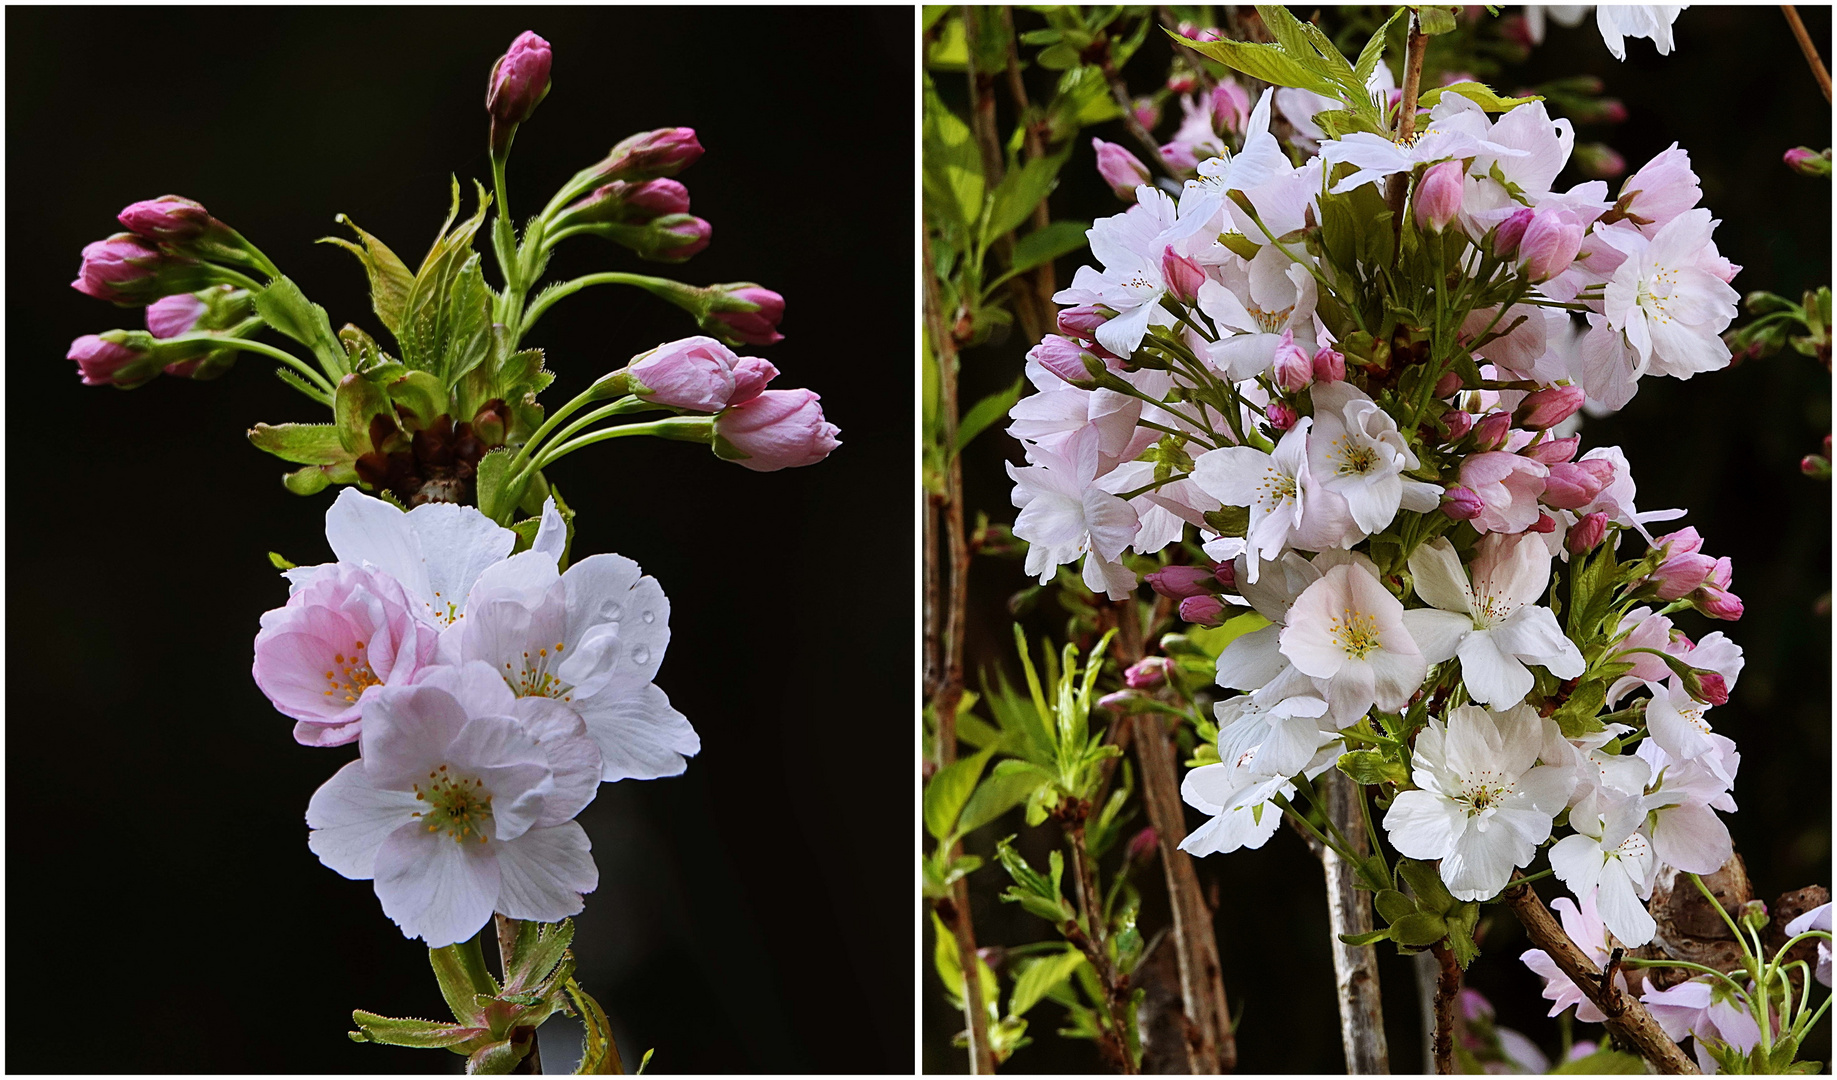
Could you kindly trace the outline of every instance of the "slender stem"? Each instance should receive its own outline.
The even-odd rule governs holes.
[[[1747,943],[1742,935],[1742,931],[1719,901],[1696,873],[1689,873],[1688,876],[1730,930],[1738,945],[1747,951]]]
[[[686,288],[680,283],[646,275],[618,272],[604,272],[573,279],[544,290],[529,306],[521,321],[522,328],[526,331],[550,307],[563,298],[590,286],[605,284],[624,284],[639,287],[655,295],[674,301]]]
[[[1437,942],[1431,949],[1439,965],[1434,1000],[1435,1029],[1434,1048],[1434,1072],[1439,1075],[1450,1075],[1455,1072],[1453,1053],[1454,1006],[1461,985],[1461,972],[1451,949]]]
[[[514,476],[545,439],[565,418],[592,401],[592,387],[583,392],[564,404],[547,418],[525,442],[510,464],[510,472]]]
[[[1796,10],[1795,5],[1781,5],[1781,9],[1822,92],[1828,103],[1832,98],[1832,92],[1830,76]]]
[[[531,463],[528,469],[540,469],[579,449],[605,440],[640,435],[666,435],[672,431],[689,430],[707,425],[708,417],[671,417],[666,419],[643,423],[617,426],[577,437],[568,442],[558,444],[541,452]]]
[[[663,409],[663,407],[634,396],[627,396],[607,405],[592,411],[574,421],[555,434],[554,441],[558,443],[564,442],[596,421],[616,416]]]
[[[1004,5],[1001,9],[1002,30],[1007,46],[1006,74],[1009,92],[1019,116],[1026,119],[1030,110],[1029,99],[1021,74],[1011,7]],[[1031,271],[1032,286],[1031,303],[1050,322],[1054,311],[1052,296],[1057,292],[1053,260],[1046,260]],[[1041,132],[1043,123],[1027,123],[1024,129],[1023,143],[1029,160],[1038,160],[1047,154]],[[1044,197],[1033,209],[1033,224],[1036,231],[1044,228],[1051,222],[1047,201]],[[1017,281],[1011,288],[1016,294],[1017,307],[1022,302],[1019,294],[1024,285]]]
[[[501,914],[494,914],[495,928],[504,982],[509,984],[516,942],[520,927],[518,920],[511,919]],[[542,1074],[542,1068],[536,1027],[528,1027],[529,1048],[525,1055],[511,1071],[515,1074]]]
[[[1177,176],[1176,172],[1165,159],[1153,136],[1135,115],[1134,105],[1122,76],[1115,66],[1106,37],[1097,63],[1121,111],[1125,127],[1138,144],[1148,155],[1153,166],[1162,174],[1169,177]]]
[[[212,264],[211,269],[218,278],[239,288],[246,289],[253,293],[260,293],[266,286],[239,272],[217,264]]]
[[[495,196],[496,194],[498,216],[507,222],[512,222],[507,195],[506,170],[506,155],[493,154],[491,160],[491,165]],[[500,267],[509,279],[514,271],[508,266]]]
[[[1119,1067],[1122,1074],[1133,1075],[1139,1072],[1130,1048],[1126,977],[1117,972],[1106,947],[1107,927],[1096,901],[1097,889],[1092,863],[1088,853],[1083,818],[1078,817],[1068,824],[1067,831],[1071,849],[1075,882],[1081,911],[1085,917],[1088,939],[1085,949],[1104,989],[1107,1009],[1119,1056]]]
[[[223,348],[238,349],[259,353],[281,361],[299,372],[319,387],[329,396],[334,392],[334,386],[319,370],[283,350],[261,342],[235,337],[223,337],[206,333],[181,335],[167,340],[167,344],[196,341],[209,341]]]

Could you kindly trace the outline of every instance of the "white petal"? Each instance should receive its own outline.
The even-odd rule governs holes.
[[[390,834],[411,820],[418,800],[411,792],[377,789],[368,781],[362,761],[350,761],[312,795],[305,818],[311,830],[307,845],[323,864],[349,879],[360,880],[372,878],[375,855]]]
[[[1441,874],[1451,893],[1458,899],[1472,901],[1485,900],[1497,894],[1508,882],[1514,866],[1528,861],[1534,851],[1522,848],[1514,835],[1503,829],[1493,828],[1483,832],[1471,828],[1456,839],[1453,850],[1442,860]]]
[[[1588,837],[1580,834],[1571,834],[1556,842],[1547,854],[1555,876],[1579,896],[1598,886],[1606,858],[1598,844]]]
[[[571,707],[549,698],[532,697],[516,700],[514,715],[527,734],[539,745],[551,770],[553,785],[532,828],[538,829],[553,826],[572,819],[595,797],[602,774],[602,756],[597,744],[588,732],[583,718]]]
[[[559,562],[565,548],[567,536],[566,525],[555,506],[554,499],[551,497],[545,500],[538,530],[530,549]]]
[[[582,894],[594,891],[599,881],[587,835],[577,822],[570,821],[551,827],[535,829],[499,847],[497,852],[501,883],[495,909],[512,918],[553,923],[583,911]]]
[[[1650,942],[1656,931],[1655,922],[1637,896],[1632,882],[1617,866],[1609,865],[1602,874],[1597,899],[1598,911],[1608,929],[1628,948],[1635,948]]]
[[[1416,593],[1424,602],[1444,611],[1472,614],[1472,597],[1467,574],[1449,540],[1440,537],[1421,545],[1411,554],[1408,563]]]
[[[426,586],[437,613],[444,616],[461,609],[474,583],[485,569],[508,556],[515,546],[516,534],[498,525],[475,508],[446,503],[429,503],[411,510],[404,519],[414,535],[423,561]]]
[[[1216,679],[1219,685],[1240,690],[1253,690],[1261,688],[1277,677],[1290,663],[1280,652],[1279,638],[1282,627],[1271,625],[1233,639],[1221,652],[1217,660]]]
[[[1414,859],[1438,859],[1450,852],[1466,824],[1464,812],[1451,801],[1424,790],[1411,790],[1399,793],[1382,821],[1392,843],[1401,854]]]
[[[1462,675],[1474,699],[1483,702],[1497,710],[1507,709],[1520,703],[1534,686],[1534,679],[1522,662],[1501,652],[1494,641],[1492,631],[1474,631],[1464,638],[1457,651],[1462,665]]]
[[[1401,615],[1406,628],[1428,664],[1442,663],[1454,656],[1460,643],[1473,628],[1471,616],[1437,608],[1408,609]]]
[[[468,940],[490,920],[500,886],[499,866],[491,842],[455,841],[443,831],[431,832],[416,821],[397,829],[385,841],[375,860],[375,891],[387,915],[410,937],[421,937],[431,949]]]
[[[416,686],[404,687],[379,687],[366,694],[364,701],[366,717],[360,743],[362,758],[370,783],[381,788],[408,790],[425,770],[441,762],[451,744],[469,720],[465,709],[452,694],[436,686]]]
[[[618,650],[609,668],[599,669],[606,681],[649,682],[656,676],[669,642],[670,603],[655,579],[642,575],[637,563],[618,555],[600,553],[572,565],[562,578],[567,590],[568,633],[572,642],[586,637],[590,626],[612,623],[618,626]],[[592,682],[584,678],[572,679],[583,693],[593,693]],[[564,675],[573,674],[572,668],[565,668]]]
[[[654,685],[647,683],[635,688],[606,693],[572,703],[586,723],[587,731],[598,745],[604,762],[601,779],[607,782],[679,775],[686,770],[686,758],[700,752],[700,739],[685,717],[670,705],[666,694]]]
[[[1563,679],[1576,678],[1582,674],[1586,666],[1578,648],[1562,633],[1549,607],[1521,607],[1493,631],[1495,644],[1501,651],[1515,656],[1528,663],[1537,663],[1546,667],[1551,674]]]

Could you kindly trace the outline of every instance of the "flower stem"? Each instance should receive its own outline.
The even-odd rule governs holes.
[[[526,332],[546,310],[561,299],[590,286],[604,284],[624,284],[636,286],[666,299],[676,299],[672,294],[681,294],[687,287],[677,282],[645,275],[619,272],[603,272],[574,279],[543,290],[530,305],[522,320],[522,329]]]
[[[283,350],[261,342],[235,337],[223,337],[205,333],[181,335],[169,340],[165,343],[197,341],[210,341],[225,348],[237,349],[255,352],[281,361],[299,372],[330,396],[335,388],[320,371]]]
[[[1781,9],[1817,82],[1828,103],[1832,98],[1832,92],[1830,76],[1796,10],[1795,5],[1781,5]]]
[[[539,453],[527,468],[540,469],[579,449],[609,439],[640,435],[661,435],[667,437],[673,432],[686,430],[707,425],[709,421],[706,417],[673,417],[656,421],[612,427],[577,437],[568,442],[558,444]]]

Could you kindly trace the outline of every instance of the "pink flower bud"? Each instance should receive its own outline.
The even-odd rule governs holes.
[[[1831,459],[1822,455],[1812,454],[1801,459],[1800,466],[1802,474],[1814,479],[1827,480],[1831,478],[1832,472]]]
[[[1484,510],[1484,505],[1478,494],[1469,487],[1461,486],[1453,486],[1445,489],[1440,508],[1443,513],[1454,520],[1471,520],[1479,516]]]
[[[1266,410],[1266,418],[1270,426],[1276,430],[1285,432],[1293,428],[1299,420],[1299,416],[1295,409],[1283,402],[1277,401],[1270,404]]]
[[[1222,625],[1225,617],[1226,608],[1223,602],[1215,596],[1208,595],[1188,596],[1179,603],[1179,616],[1183,621],[1206,626]]]
[[[1457,442],[1468,433],[1474,427],[1474,419],[1471,413],[1458,409],[1450,409],[1441,414],[1442,423],[1448,428],[1447,442]]]
[[[775,366],[765,359],[751,357],[741,357],[736,360],[733,368],[734,390],[728,401],[729,406],[750,400],[758,396],[779,373]]]
[[[1169,565],[1146,575],[1146,579],[1157,594],[1173,599],[1185,599],[1190,597],[1215,594],[1219,588],[1213,568],[1208,566]]]
[[[1807,147],[1796,147],[1785,152],[1784,161],[1794,171],[1802,175],[1828,178],[1831,174],[1832,163],[1829,150],[1819,153]]]
[[[167,195],[154,200],[137,202],[125,208],[118,216],[118,221],[131,232],[149,240],[179,244],[195,240],[209,230],[216,222],[200,203],[175,195]]]
[[[1205,280],[1204,269],[1191,257],[1176,254],[1171,245],[1165,247],[1162,262],[1162,270],[1169,293],[1182,303],[1191,304],[1196,301],[1198,290]]]
[[[1097,169],[1101,177],[1112,189],[1118,198],[1131,203],[1136,201],[1135,188],[1151,182],[1151,175],[1147,167],[1127,149],[1120,145],[1093,138],[1092,144],[1096,152]]]
[[[1598,511],[1583,516],[1570,529],[1564,539],[1566,549],[1572,554],[1579,555],[1593,550],[1601,543],[1605,536],[1607,523],[1607,514]]]
[[[136,385],[158,374],[158,367],[150,364],[150,356],[143,351],[120,344],[111,343],[96,335],[86,335],[74,341],[66,357],[78,364],[82,383],[89,385],[110,385],[129,386]]]
[[[1462,377],[1456,372],[1451,371],[1446,373],[1438,380],[1433,392],[1434,397],[1438,399],[1445,399],[1450,397],[1462,388],[1463,382]]]
[[[1547,465],[1551,465],[1572,461],[1581,441],[1578,435],[1560,439],[1546,439],[1521,451],[1522,455]],[[1608,474],[1604,484],[1612,482],[1612,464],[1601,459],[1600,464],[1606,466]]]
[[[1125,685],[1133,689],[1150,689],[1160,685],[1166,680],[1170,663],[1167,657],[1147,657],[1130,666],[1124,673]]]
[[[1235,134],[1241,134],[1247,125],[1252,106],[1248,92],[1231,77],[1227,76],[1219,81],[1212,94],[1212,106],[1215,125],[1222,126],[1222,130]]]
[[[1499,225],[1494,234],[1494,254],[1503,257],[1510,256],[1517,250],[1533,216],[1533,210],[1526,208],[1515,212]]]
[[[1604,484],[1593,471],[1583,468],[1586,463],[1559,463],[1550,466],[1543,493],[1540,499],[1545,505],[1560,509],[1577,509],[1590,503],[1600,494]]]
[[[1450,160],[1429,168],[1418,185],[1413,200],[1415,221],[1419,228],[1439,232],[1447,226],[1460,211],[1464,192],[1464,169],[1460,160]]]
[[[1532,283],[1547,281],[1565,271],[1576,258],[1586,228],[1576,213],[1566,209],[1537,209],[1525,230],[1518,250]]]
[[[631,136],[620,142],[595,169],[603,178],[635,181],[675,175],[699,159],[704,152],[693,128],[677,127],[660,129]]]
[[[738,358],[724,345],[709,337],[692,337],[662,345],[634,360],[628,368],[635,385],[634,392],[640,397],[658,404],[705,413],[716,413],[728,406],[736,391],[733,369]]]
[[[1138,704],[1144,698],[1138,691],[1131,689],[1124,689],[1102,696],[1098,701],[1099,706],[1115,714],[1122,715],[1133,712]]]
[[[1285,330],[1275,352],[1273,362],[1275,382],[1290,393],[1300,391],[1311,383],[1313,375],[1313,362],[1307,352],[1295,344],[1292,330]]]
[[[785,303],[784,298],[774,291],[749,282],[710,286],[712,299],[709,316],[703,327],[732,341],[758,346],[773,344],[784,339],[777,329],[783,316]],[[675,183],[664,179],[655,183]]]
[[[188,291],[202,283],[199,263],[163,253],[149,241],[129,233],[119,233],[105,240],[89,244],[83,250],[79,275],[71,287],[90,296],[126,306],[148,303],[163,295]]]
[[[1556,528],[1555,519],[1547,513],[1540,513],[1538,517],[1526,531],[1541,534],[1548,534],[1554,532]]]
[[[163,298],[152,303],[146,310],[146,325],[155,338],[165,339],[179,336],[192,330],[208,308],[203,300],[189,292]]]
[[[1126,848],[1126,858],[1133,863],[1144,864],[1153,859],[1158,851],[1158,835],[1153,827],[1145,827],[1132,837]]]
[[[1534,431],[1544,430],[1553,427],[1572,416],[1583,406],[1585,395],[1581,386],[1553,386],[1532,392],[1526,396],[1512,418],[1519,427]]]
[[[1673,602],[1689,595],[1711,580],[1711,575],[1717,570],[1717,560],[1701,553],[1702,541],[1695,528],[1687,528],[1656,538],[1654,547],[1664,549],[1665,556],[1648,580],[1656,586],[1658,598]]]
[[[1198,84],[1197,77],[1189,71],[1180,71],[1170,74],[1165,84],[1166,89],[1171,93],[1177,95],[1183,95],[1191,92]]]
[[[628,187],[623,193],[626,206],[641,213],[632,219],[643,220],[666,215],[687,213],[690,208],[690,196],[685,186],[676,180],[667,178],[655,178]]]
[[[1025,355],[1068,383],[1085,387],[1090,385],[1091,375],[1084,362],[1087,350],[1071,339],[1057,335],[1047,335]]]
[[[1476,447],[1482,451],[1497,450],[1505,444],[1509,431],[1511,419],[1510,415],[1503,412],[1494,412],[1486,415],[1475,424],[1473,431]]]
[[[1732,579],[1732,562],[1727,556],[1717,560],[1705,582],[1691,597],[1698,610],[1709,617],[1727,621],[1738,621],[1745,611],[1742,601],[1728,589]]]
[[[517,37],[508,50],[494,65],[488,84],[487,108],[491,118],[491,144],[493,153],[500,156],[507,150],[516,127],[528,119],[549,91],[552,54],[549,43],[532,32],[526,31]]]
[[[1057,317],[1057,328],[1061,334],[1093,342],[1097,329],[1114,317],[1115,311],[1099,305],[1084,305],[1060,310]]]
[[[652,261],[669,262],[681,262],[706,249],[711,241],[712,226],[706,220],[689,215],[679,214],[658,218],[636,234],[630,246],[641,257]]]
[[[1214,572],[1214,578],[1223,589],[1230,590],[1236,590],[1237,586],[1235,575],[1234,563],[1227,562],[1219,565]]]
[[[1623,156],[1606,144],[1597,142],[1579,144],[1575,146],[1572,159],[1581,173],[1593,179],[1607,180],[1621,176],[1626,172],[1627,164]]]
[[[1692,672],[1698,676],[1700,692],[1699,700],[1712,706],[1726,705],[1730,697],[1726,680],[1722,674],[1708,670],[1698,669]]]
[[[1315,354],[1312,360],[1314,379],[1321,383],[1331,383],[1345,380],[1345,359],[1343,354],[1329,346],[1322,346]]]
[[[1192,172],[1197,168],[1198,158],[1192,146],[1182,142],[1172,142],[1162,145],[1159,149],[1163,160],[1172,171],[1179,172]]]
[[[1160,107],[1151,97],[1144,96],[1135,98],[1132,104],[1132,109],[1135,117],[1144,129],[1151,130],[1159,124],[1162,115]]]
[[[811,464],[825,459],[839,444],[837,427],[825,421],[817,394],[807,389],[762,391],[758,396],[725,409],[714,421],[716,455],[761,472]]]

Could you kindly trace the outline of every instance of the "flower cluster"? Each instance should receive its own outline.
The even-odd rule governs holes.
[[[292,591],[286,604],[265,614],[254,647],[254,679],[278,710],[295,720],[294,737],[312,747],[357,743],[361,754],[318,790],[308,807],[311,848],[327,866],[351,879],[372,879],[385,912],[408,934],[436,947],[467,940],[496,913],[552,923],[577,912],[598,881],[586,835],[573,820],[603,782],[679,775],[701,746],[694,730],[653,681],[669,641],[669,604],[657,582],[619,555],[594,555],[561,570],[567,530],[551,499],[529,547],[513,554],[519,537],[470,507],[431,503],[407,512],[348,489],[327,512],[327,538],[337,561],[285,571]]]
[[[1577,413],[1587,402],[1621,408],[1646,376],[1688,377],[1729,364],[1721,333],[1736,313],[1735,267],[1718,254],[1687,154],[1674,146],[1629,177],[1615,196],[1601,180],[1556,190],[1574,135],[1536,100],[1508,101],[1471,82],[1424,94],[1425,114],[1400,116],[1379,63],[1363,97],[1316,98],[1318,152],[1296,164],[1271,133],[1272,99],[1305,91],[1266,92],[1249,112],[1238,153],[1215,143],[1177,198],[1144,181],[1126,213],[1097,222],[1087,235],[1099,266],[1085,266],[1059,295],[1058,330],[1028,353],[1034,391],[1010,412],[1028,464],[1009,467],[1029,571],[1046,584],[1062,565],[1082,562],[1083,584],[1116,600],[1133,594],[1141,565],[1197,528],[1210,565],[1160,569],[1149,580],[1188,620],[1217,626],[1238,606],[1253,608],[1217,659],[1217,683],[1240,693],[1218,704],[1217,760],[1187,775],[1185,797],[1214,819],[1181,845],[1196,855],[1258,846],[1274,832],[1288,796],[1333,764],[1378,790],[1389,841],[1406,859],[1434,861],[1454,904],[1494,898],[1567,820],[1568,832],[1548,850],[1552,869],[1629,946],[1653,936],[1642,902],[1660,865],[1709,874],[1726,862],[1738,751],[1706,718],[1739,677],[1742,650],[1718,632],[1692,642],[1667,617],[1685,607],[1724,621],[1741,617],[1728,559],[1709,555],[1694,528],[1655,537],[1647,527],[1682,511],[1639,511],[1626,458],[1615,446],[1581,452]],[[1098,159],[1113,185],[1134,170],[1113,152]],[[1628,533],[1642,550],[1624,562],[1617,551]]]

